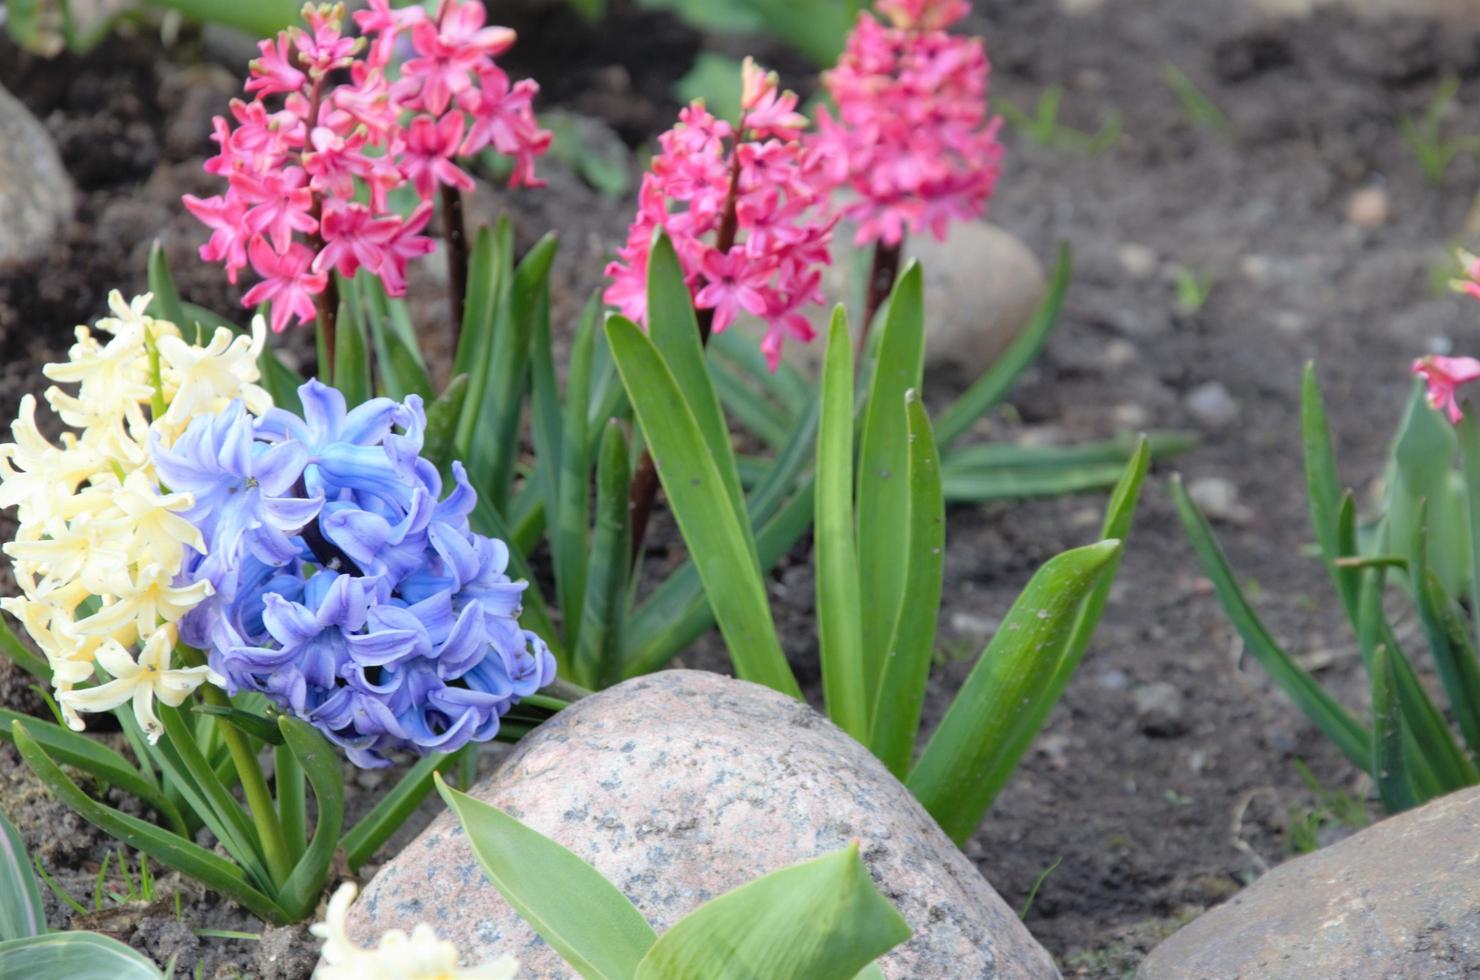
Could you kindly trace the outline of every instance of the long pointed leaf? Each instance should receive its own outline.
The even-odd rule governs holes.
[[[854,424],[853,351],[843,306],[837,306],[832,316],[823,368],[821,421],[817,450],[814,531],[815,551],[817,620],[825,705],[829,718],[856,740],[868,744],[870,727],[870,682],[864,662],[858,558],[853,529],[853,438]]]
[[[1397,680],[1388,649],[1380,643],[1373,654],[1371,674],[1373,714],[1373,757],[1376,763],[1374,775],[1384,806],[1389,812],[1396,813],[1414,806],[1417,802],[1404,758],[1403,713],[1398,701]]]
[[[1074,627],[1078,609],[1107,566],[1120,554],[1121,543],[1111,540],[1059,554],[1040,568],[1014,603],[937,728],[907,780],[907,786],[959,846],[970,836],[1017,764],[1011,735],[1046,694]]]
[[[923,275],[919,263],[910,263],[890,295],[865,412],[858,459],[856,519],[862,618],[864,685],[871,703],[880,682],[904,598],[906,566],[899,558],[908,552],[908,416],[901,410],[907,391],[920,389],[924,347]]]
[[[1307,362],[1302,378],[1301,419],[1303,449],[1311,522],[1326,566],[1349,618],[1355,622],[1358,585],[1358,574],[1337,564],[1338,559],[1348,557],[1342,553],[1341,516],[1343,494],[1324,403],[1313,363]]]
[[[561,455],[558,461],[547,461],[546,465],[559,464],[558,508],[550,534],[558,601],[563,617],[565,648],[575,655],[582,620],[581,602],[585,594],[588,559],[589,507],[590,485],[585,453],[588,404],[592,351],[597,329],[598,308],[594,298],[586,309],[572,349],[565,396],[565,407],[561,440]]]
[[[1451,604],[1437,577],[1428,570],[1426,560],[1428,552],[1426,508],[1421,504],[1416,530],[1417,538],[1410,550],[1415,564],[1410,571],[1410,578],[1421,622],[1453,715],[1472,752],[1480,748],[1480,672],[1467,648],[1457,645],[1450,634],[1444,611]]]
[[[620,373],[657,466],[658,473],[685,542],[694,560],[738,675],[799,699],[801,691],[779,645],[748,525],[729,501],[718,466],[680,387],[651,341],[629,320],[613,316],[605,329]]]
[[[161,980],[162,975],[156,966],[141,954],[116,940],[98,933],[79,930],[53,933],[0,942],[0,976],[14,978],[85,980]]]
[[[437,788],[462,825],[476,858],[491,882],[518,913],[566,962],[588,980],[630,980],[658,936],[632,903],[601,874],[563,846],[519,822],[496,807],[451,789],[438,777]]]
[[[1211,581],[1225,611],[1247,646],[1272,678],[1297,706],[1356,765],[1367,772],[1372,772],[1371,733],[1337,702],[1275,642],[1244,597],[1206,521],[1198,511],[1179,478],[1174,476],[1170,487],[1178,514],[1205,573]]]
[[[315,907],[329,872],[337,848],[344,815],[344,792],[339,754],[321,733],[307,723],[283,714],[278,720],[286,745],[307,777],[315,798],[316,812],[314,833],[306,851],[280,890],[278,901],[295,920],[307,917]]]
[[[627,441],[618,422],[613,419],[607,423],[597,470],[597,504],[591,550],[592,561],[580,610],[582,621],[574,656],[578,679],[588,686],[607,686],[620,681],[621,633],[627,610],[631,547],[631,531],[628,492],[631,477]]]
[[[634,980],[806,980],[851,980],[870,963],[911,936],[910,927],[872,882],[855,842],[840,851],[768,874],[707,902],[679,921],[659,938],[638,966]]]
[[[876,705],[869,745],[876,755],[902,780],[908,773],[918,729],[933,654],[943,580],[946,530],[944,499],[941,488],[940,463],[928,416],[920,399],[911,392],[906,408],[909,426],[910,527],[905,597],[875,701]]]

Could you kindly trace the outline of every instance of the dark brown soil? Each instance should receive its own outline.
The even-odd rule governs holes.
[[[1190,477],[1219,476],[1235,484],[1249,519],[1218,526],[1224,544],[1275,636],[1320,667],[1320,678],[1354,707],[1365,702],[1359,661],[1318,566],[1301,552],[1308,539],[1296,420],[1300,364],[1317,358],[1349,483],[1370,488],[1407,391],[1409,358],[1474,334],[1475,307],[1432,286],[1448,245],[1464,237],[1479,169],[1462,158],[1441,187],[1427,183],[1398,132],[1401,117],[1422,111],[1443,74],[1480,75],[1480,35],[1467,28],[1409,20],[1364,24],[1333,13],[1302,21],[1263,20],[1240,4],[1142,0],[1071,17],[1049,3],[978,0],[973,26],[987,37],[996,94],[1028,108],[1050,84],[1064,88],[1063,122],[1093,131],[1112,110],[1124,118],[1124,139],[1098,156],[1038,145],[1009,129],[1009,161],[992,216],[1046,257],[1064,240],[1075,247],[1075,279],[1058,333],[992,426],[999,438],[1080,441],[1128,428],[1199,428],[1184,399],[1200,383],[1220,381],[1239,404],[1239,417],[1174,465]],[[1160,937],[1290,854],[1290,815],[1316,802],[1295,764],[1302,759],[1324,786],[1366,798],[1370,789],[1247,658],[1201,576],[1171,509],[1162,464],[1149,484],[1112,604],[1081,673],[967,851],[1010,903],[1020,904],[1051,865],[1026,920],[1071,977],[1123,977]],[[115,39],[87,58],[37,62],[0,45],[0,82],[24,99],[55,135],[84,197],[77,218],[45,262],[0,280],[0,415],[41,382],[34,365],[64,348],[72,325],[97,314],[106,288],[142,289],[148,242],[163,238],[187,298],[228,311],[235,303],[218,270],[191,260],[200,232],[176,204],[178,193],[210,189],[198,165],[209,149],[207,120],[237,88],[191,44],[165,53],[143,40]],[[952,511],[946,597],[927,720],[938,718],[981,644],[1035,567],[1053,553],[1091,540],[1103,501],[1093,495]],[[553,103],[603,117],[631,144],[652,137],[670,118],[669,83],[686,68],[698,36],[648,14],[599,33],[575,28],[557,5],[530,4],[520,42]],[[515,211],[524,243],[553,225],[563,236],[557,310],[572,311],[598,279],[600,254],[622,234],[625,206],[603,201],[560,174],[545,195],[492,198]],[[48,867],[77,895],[89,892],[104,840],[41,795],[11,751],[0,746],[0,796]],[[302,932],[271,932],[258,944],[181,935],[170,910],[117,930],[152,953],[184,947],[181,967],[304,977]],[[810,566],[800,553],[776,573],[777,614],[788,648],[815,690]],[[1231,121],[1227,130],[1194,125],[1162,77],[1165,64],[1177,64]],[[192,928],[260,929],[245,916],[187,889],[183,920]],[[1136,690],[1160,681],[1181,693],[1181,719],[1149,719],[1136,713]],[[1173,263],[1213,277],[1206,303],[1194,311],[1178,308]],[[1350,196],[1371,187],[1387,196],[1386,218],[1368,229],[1347,221]],[[1448,133],[1480,132],[1480,109],[1466,86],[1445,125]],[[35,711],[37,701],[0,665],[0,703]],[[690,660],[717,664],[717,644],[707,640]]]

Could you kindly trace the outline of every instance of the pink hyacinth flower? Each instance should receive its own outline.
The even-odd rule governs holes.
[[[1460,387],[1480,379],[1480,360],[1469,357],[1450,357],[1432,355],[1414,360],[1412,371],[1426,381],[1428,403],[1437,410],[1443,412],[1452,424],[1458,423],[1463,416],[1463,411],[1458,402],[1457,393]]]

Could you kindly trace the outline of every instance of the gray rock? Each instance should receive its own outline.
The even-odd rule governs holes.
[[[1280,865],[1231,900],[1193,921],[1155,949],[1140,968],[1140,980],[1308,980],[1312,978],[1422,978],[1426,980],[1461,980],[1480,972],[1480,789],[1468,789],[1384,821],[1320,851]]]
[[[75,191],[51,136],[20,101],[0,86],[0,267],[22,263],[43,255],[75,209]]]
[[[1225,386],[1219,381],[1211,381],[1198,385],[1190,390],[1185,397],[1184,401],[1188,410],[1198,422],[1211,428],[1219,429],[1227,427],[1237,420],[1240,410],[1238,404]]]
[[[925,360],[927,370],[947,368],[973,379],[988,369],[1028,323],[1047,286],[1042,264],[1020,239],[995,225],[980,222],[953,225],[944,244],[928,234],[910,238],[905,251],[922,264],[925,276],[925,303],[927,338]]]
[[[1133,692],[1132,696],[1139,729],[1145,734],[1160,737],[1171,737],[1183,734],[1189,729],[1185,716],[1185,700],[1180,690],[1173,684],[1163,681],[1138,686]]]
[[[871,875],[913,928],[914,937],[882,961],[888,977],[1057,978],[1053,962],[1009,908],[903,787],[864,749],[807,706],[761,687],[706,672],[668,671],[632,680],[581,701],[528,737],[474,795],[497,805],[581,855],[624,891],[660,932],[703,902],[763,874],[859,841]],[[570,971],[486,882],[455,820],[446,812],[374,877],[350,915],[350,935],[367,944],[385,930],[428,921],[472,963],[504,952],[520,959],[524,977],[566,977]]]

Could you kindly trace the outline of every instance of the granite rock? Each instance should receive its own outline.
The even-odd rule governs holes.
[[[837,849],[856,839],[875,881],[916,932],[882,962],[889,977],[1057,978],[1053,962],[1009,908],[899,782],[867,751],[807,706],[762,687],[702,671],[668,671],[635,679],[579,702],[523,740],[495,774],[475,788],[474,795],[507,811],[582,856],[622,889],[660,932],[702,903],[766,873]],[[571,972],[486,882],[457,822],[446,812],[376,875],[350,913],[350,935],[367,944],[384,931],[426,921],[459,946],[467,963],[507,952],[519,958],[525,977],[566,977]]]
[[[1480,788],[1472,788],[1387,819],[1325,849],[1280,865],[1226,903],[1196,919],[1157,947],[1139,969],[1140,980],[1284,980],[1384,978],[1455,980],[1480,976]]]
[[[25,105],[0,86],[0,268],[27,262],[45,253],[51,242],[58,237],[75,206],[75,191],[51,136]]]

